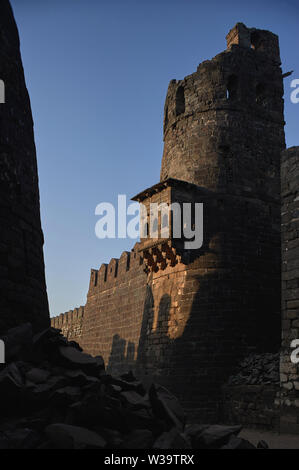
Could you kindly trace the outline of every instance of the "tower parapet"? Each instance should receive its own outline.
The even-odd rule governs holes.
[[[248,28],[242,23],[237,23],[235,27],[230,31],[226,37],[227,41],[227,49],[230,49],[235,46],[238,46],[246,48],[250,48],[259,53],[267,55],[267,61],[273,61],[276,65],[280,65],[281,63],[279,45],[279,40],[278,36],[267,30],[262,30],[254,28]]]
[[[204,187],[213,191],[220,190],[229,194],[240,194],[251,197],[274,198],[279,204],[279,188],[280,154],[285,147],[283,100],[283,79],[280,64],[278,37],[272,33],[262,30],[250,29],[239,23],[228,35],[228,49],[217,55],[214,59],[205,61],[199,65],[197,71],[181,80],[174,80],[170,82],[165,103],[164,120],[164,148],[161,172],[161,181],[171,178],[180,179]]]

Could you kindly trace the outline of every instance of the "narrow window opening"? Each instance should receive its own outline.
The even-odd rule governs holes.
[[[181,86],[180,86],[177,91],[176,96],[176,115],[179,116],[179,115],[184,113],[185,111],[185,95],[184,88]]]
[[[227,87],[227,100],[234,100],[237,98],[238,90],[238,78],[236,75],[232,75],[228,78]]]
[[[143,229],[142,238],[147,238],[149,234],[149,224],[146,222],[147,223],[143,224]]]
[[[251,48],[255,50],[257,50],[259,49],[261,45],[261,41],[260,36],[257,32],[255,32],[251,34]]]

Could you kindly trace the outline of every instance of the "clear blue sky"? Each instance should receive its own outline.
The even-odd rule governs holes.
[[[280,35],[281,51],[284,71],[295,70],[293,78],[299,78],[298,57],[299,34],[297,1],[255,1],[139,0],[11,0],[21,37],[22,56],[33,109],[40,181],[42,223],[45,236],[45,250],[46,272],[51,314],[55,315],[85,303],[91,268],[97,268],[112,257],[119,257],[122,251],[131,249],[134,243],[130,240],[97,240],[94,229],[97,218],[94,213],[97,204],[104,201],[116,202],[118,194],[132,195],[158,182],[163,145],[162,138],[162,120],[164,101],[169,81],[174,78],[179,79],[195,71],[199,63],[214,56],[226,48],[225,37],[230,28],[239,20],[251,27],[269,29]],[[298,125],[299,104],[295,105],[290,102],[290,78],[285,80],[286,120],[287,146],[299,144]]]

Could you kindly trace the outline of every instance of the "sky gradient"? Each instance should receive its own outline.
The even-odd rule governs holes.
[[[295,1],[264,1],[236,2],[232,1],[162,0],[11,0],[20,34],[22,55],[28,89],[30,94],[34,120],[39,172],[42,222],[45,238],[45,255],[47,283],[51,315],[55,315],[85,304],[91,268],[98,268],[113,257],[119,258],[123,250],[130,251],[135,242],[129,239],[100,240],[95,237],[96,205],[104,201],[116,203],[118,194],[125,194],[130,198],[142,190],[158,182],[163,149],[162,126],[164,102],[169,81],[174,78],[181,79],[195,71],[199,63],[226,49],[225,35],[238,22],[244,22],[247,26],[271,30],[280,36],[282,67],[284,72],[294,70],[293,76],[285,79],[285,109],[287,146],[299,145],[298,124],[299,105],[290,102],[290,80],[299,78],[298,57],[299,30],[298,25],[298,9]]]

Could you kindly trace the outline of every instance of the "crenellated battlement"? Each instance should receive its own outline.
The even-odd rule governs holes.
[[[108,264],[103,263],[98,270],[92,268],[91,272],[89,290],[88,296],[98,293],[127,282],[134,274],[137,268],[143,264],[143,258],[140,253],[139,250],[140,243],[136,243],[131,252],[124,251],[120,258],[112,258]]]
[[[61,314],[58,316],[51,318],[51,325],[53,328],[60,329],[65,337],[70,340],[79,341],[82,335],[82,331],[85,306],[80,307]]]

